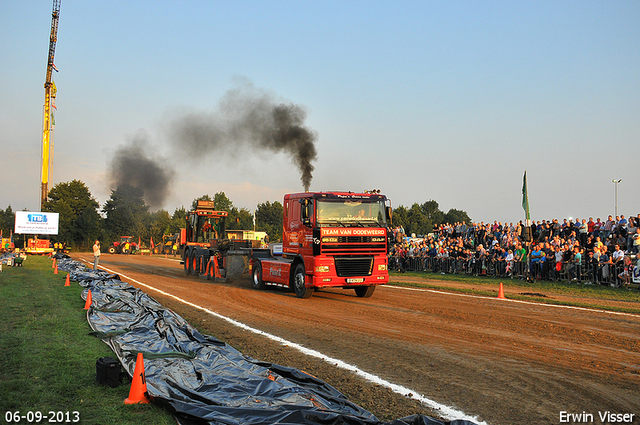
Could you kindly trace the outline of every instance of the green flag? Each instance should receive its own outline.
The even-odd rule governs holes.
[[[525,211],[526,216],[526,220],[530,220],[529,204],[527,190],[527,186],[526,171],[525,171],[523,179],[522,198],[522,206]]]

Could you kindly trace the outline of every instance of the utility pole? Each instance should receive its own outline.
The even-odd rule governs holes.
[[[617,179],[619,180],[613,179],[612,182],[614,183],[615,191],[614,189],[615,195],[615,213],[614,217],[618,218],[618,213],[617,209],[618,203],[618,188],[617,190],[618,184],[623,180],[621,179]]]

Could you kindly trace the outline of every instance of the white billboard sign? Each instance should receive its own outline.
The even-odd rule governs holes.
[[[32,234],[57,235],[59,228],[59,213],[41,212],[17,211],[15,213],[15,226],[14,233],[19,234]]]

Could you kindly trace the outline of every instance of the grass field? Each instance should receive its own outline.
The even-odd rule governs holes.
[[[25,261],[23,267],[4,267],[0,277],[0,410],[0,424],[11,423],[35,423],[40,411],[45,424],[52,413],[67,423],[98,424],[176,424],[175,420],[166,409],[157,405],[126,405],[122,402],[129,396],[130,383],[124,383],[116,388],[96,385],[96,359],[106,356],[115,357],[109,347],[98,339],[88,335],[91,330],[87,322],[80,286],[73,282],[69,288],[64,286],[66,272],[55,275],[51,267],[51,260],[46,257],[30,256]],[[14,422],[16,416],[26,416],[20,422]]]
[[[630,288],[616,288],[600,285],[588,285],[558,281],[538,281],[528,282],[524,280],[486,277],[458,274],[445,274],[422,272],[410,272],[404,273],[390,272],[390,285],[396,285],[411,286],[428,289],[443,289],[456,292],[487,296],[496,296],[499,284],[503,283],[505,289],[511,289],[508,298],[526,301],[532,301],[550,304],[564,305],[640,314],[640,289],[638,284],[632,284]],[[414,278],[410,282],[405,278]],[[448,282],[456,285],[447,285]]]

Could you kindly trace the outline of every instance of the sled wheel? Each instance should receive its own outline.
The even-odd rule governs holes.
[[[197,276],[199,276],[199,257],[196,251],[197,250],[193,250],[191,254],[191,267],[190,267],[192,275]]]
[[[190,250],[186,249],[184,252],[184,257],[183,261],[184,265],[184,270],[186,275],[190,275],[190,269],[189,271],[190,261]]]

